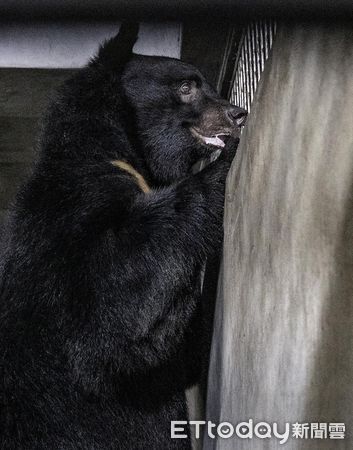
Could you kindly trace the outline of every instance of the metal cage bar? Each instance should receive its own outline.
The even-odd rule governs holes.
[[[229,98],[231,102],[245,108],[250,111],[252,102],[254,98],[257,87],[267,59],[268,59],[273,42],[274,36],[276,32],[276,23],[271,20],[264,20],[249,23],[243,30],[241,38],[238,47],[238,51],[233,74],[233,79],[230,91]]]

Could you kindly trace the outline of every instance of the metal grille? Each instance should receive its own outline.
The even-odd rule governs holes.
[[[276,22],[269,20],[252,22],[245,27],[242,33],[239,43],[233,76],[233,80],[230,95],[230,102],[244,108],[249,112],[260,77],[264,69],[265,64],[270,52],[276,30]]]

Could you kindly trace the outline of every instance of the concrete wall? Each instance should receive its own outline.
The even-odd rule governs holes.
[[[282,447],[276,438],[268,439],[206,439],[203,450],[215,449],[260,450],[284,448],[292,450],[353,449],[353,151],[353,33],[351,27],[316,27],[312,25],[284,29],[277,34],[272,56],[267,66],[235,161],[228,179],[225,220],[225,234],[223,268],[220,276],[207,405],[207,418],[216,422],[229,421],[234,425],[250,418],[256,421],[279,422],[281,432],[285,422],[344,422],[346,427],[345,440],[291,439]]]
[[[60,22],[56,23],[37,22],[19,23],[0,24],[0,67],[54,68],[75,68],[83,66],[97,50],[100,43],[117,33],[119,26],[119,22]],[[161,55],[179,58],[181,45],[181,27],[179,23],[169,22],[165,23],[142,23],[140,29],[139,38],[133,50],[137,53],[152,55]]]

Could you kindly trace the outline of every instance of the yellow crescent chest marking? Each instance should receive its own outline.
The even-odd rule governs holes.
[[[112,161],[112,164],[122,170],[127,172],[134,177],[137,183],[141,190],[145,193],[147,193],[151,191],[151,189],[146,181],[142,175],[138,172],[128,163],[124,161],[120,160],[114,160],[116,161]]]

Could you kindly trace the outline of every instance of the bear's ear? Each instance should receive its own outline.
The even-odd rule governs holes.
[[[124,66],[131,58],[133,54],[132,50],[138,36],[139,27],[138,23],[123,22],[117,35],[105,42],[100,48],[96,57],[93,61],[102,64],[108,68],[117,71],[123,70]]]

